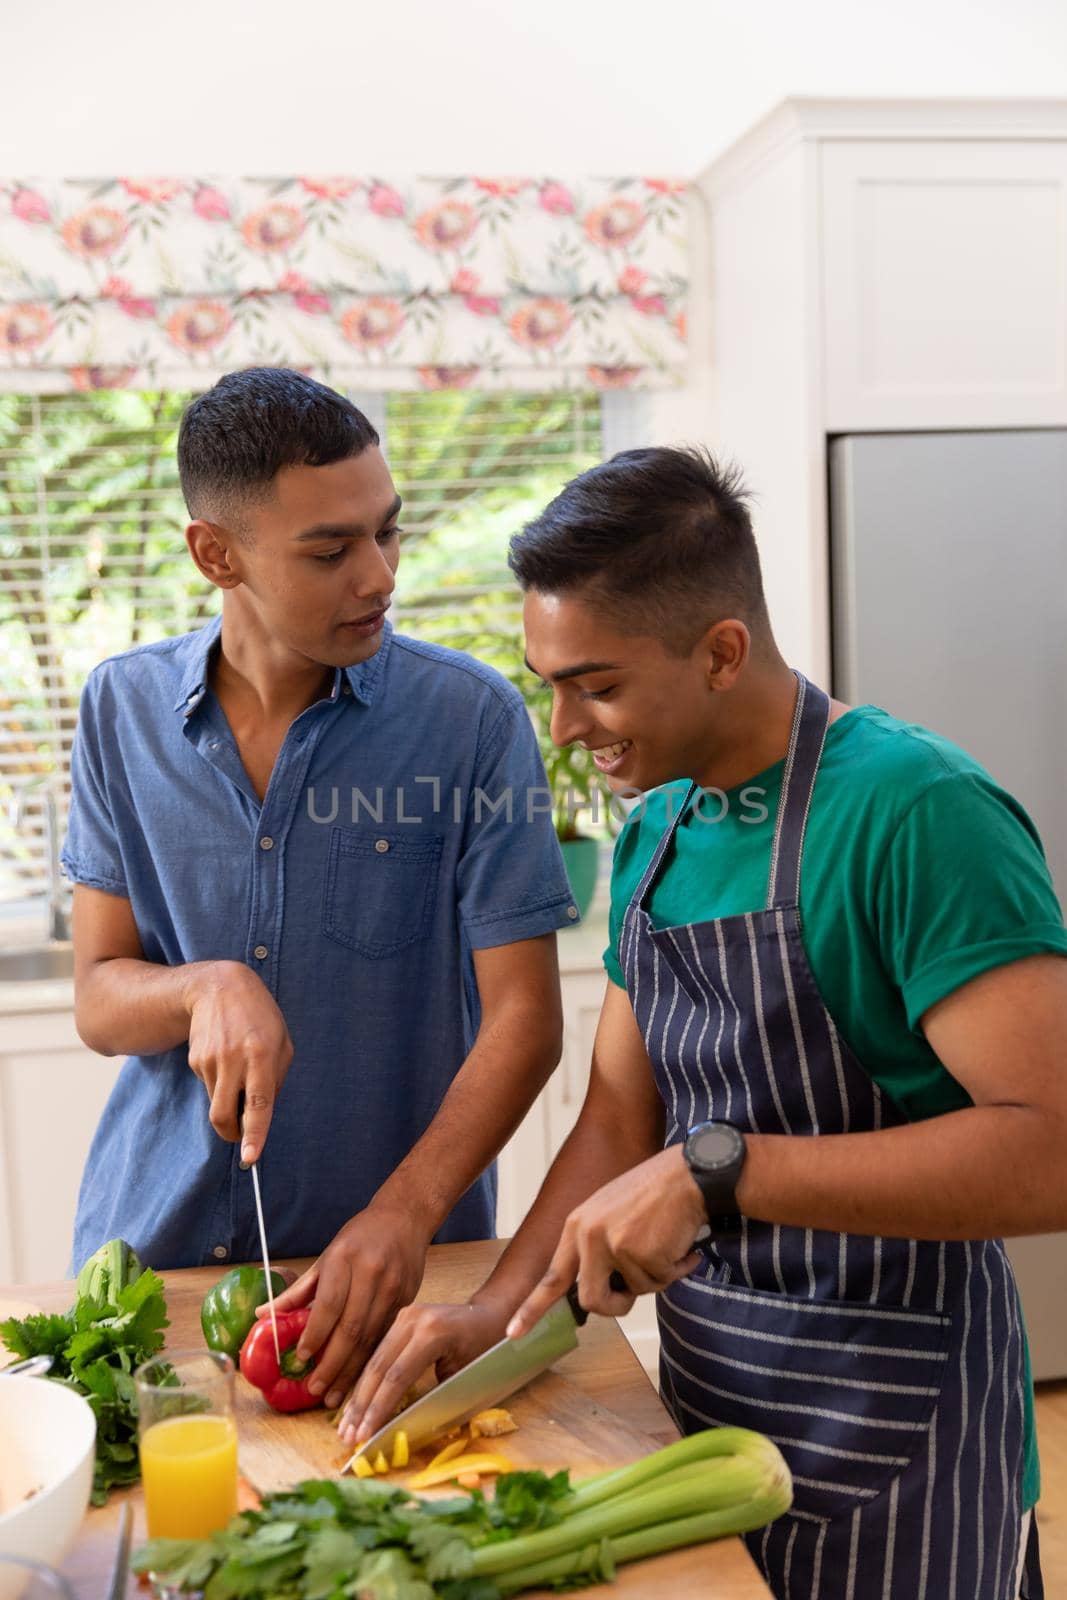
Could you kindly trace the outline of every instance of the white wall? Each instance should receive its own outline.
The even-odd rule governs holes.
[[[1067,90],[1067,7],[1059,0],[658,0],[347,0],[90,0],[3,0],[0,4],[0,173],[50,175],[142,172],[653,172],[694,173],[778,100],[789,95],[1057,95]]]

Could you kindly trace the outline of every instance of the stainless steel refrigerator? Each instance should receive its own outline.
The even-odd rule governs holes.
[[[831,554],[835,694],[850,703],[876,703],[901,718],[927,726],[964,747],[1025,805],[1039,829],[1061,902],[1067,905],[1067,430],[857,435],[834,439],[830,446]],[[1036,1377],[1067,1377],[1067,1234],[1008,1242],[1023,1301]],[[1012,1181],[1008,1172],[990,1181]],[[1067,1073],[1067,1036],[1062,1042]]]

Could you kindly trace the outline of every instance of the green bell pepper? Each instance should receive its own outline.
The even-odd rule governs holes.
[[[262,1267],[246,1264],[234,1268],[223,1275],[207,1292],[201,1306],[201,1324],[205,1340],[209,1348],[228,1355],[236,1362],[242,1345],[255,1320],[255,1308],[268,1299],[265,1277]],[[274,1296],[278,1295],[287,1287],[279,1272],[271,1271],[271,1284]]]

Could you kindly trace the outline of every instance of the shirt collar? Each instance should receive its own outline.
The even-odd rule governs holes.
[[[209,660],[212,652],[220,636],[222,619],[219,613],[206,626],[187,637],[179,648],[185,656],[185,671],[183,677],[180,696],[173,709],[188,717],[197,709],[207,689]]]
[[[383,675],[387,657],[391,648],[393,632],[391,623],[386,619],[383,626],[382,641],[374,655],[364,662],[337,670],[331,698],[336,700],[343,690],[346,683],[352,695],[362,704],[369,707],[373,702],[374,696]]]
[[[180,697],[173,707],[187,718],[199,707],[208,686],[209,660],[221,633],[221,614],[191,636],[182,644],[187,657]],[[346,690],[361,703],[369,708],[382,677],[392,641],[393,627],[387,620],[384,624],[382,641],[376,653],[365,662],[336,670],[330,699],[336,702]]]

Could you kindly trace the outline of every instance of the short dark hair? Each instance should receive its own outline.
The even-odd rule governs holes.
[[[602,616],[635,632],[658,637],[673,654],[687,654],[713,623],[735,615],[760,636],[769,628],[759,560],[747,505],[748,494],[737,466],[721,466],[706,449],[657,447],[623,451],[572,480],[540,515],[510,541],[509,566],[523,589],[557,594],[581,592],[581,599]]]
[[[177,456],[182,493],[191,517],[223,518],[241,532],[245,505],[268,496],[273,478],[283,468],[296,465],[322,466],[354,456],[380,441],[372,424],[348,399],[306,375],[284,368],[256,367],[228,374],[187,406],[180,425]]]

